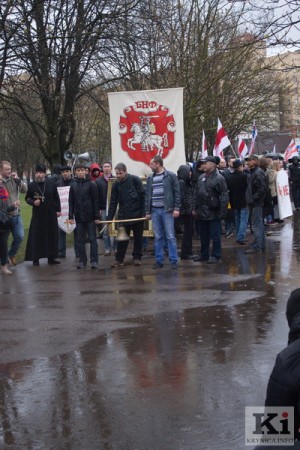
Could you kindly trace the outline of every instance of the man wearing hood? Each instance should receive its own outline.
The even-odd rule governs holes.
[[[183,226],[183,232],[181,244],[181,253],[180,257],[183,260],[193,259],[192,248],[193,221],[192,210],[193,212],[193,192],[191,182],[191,175],[192,177],[191,167],[188,165],[181,165],[178,170],[177,173],[180,188],[181,198],[180,216],[178,217],[182,220]]]
[[[61,164],[54,164],[52,173],[50,177],[51,181],[57,186],[60,181],[62,177],[61,172],[62,167]]]
[[[299,389],[300,383],[300,287],[291,292],[287,303],[286,314],[289,327],[288,346],[277,355],[276,361],[268,382],[266,401],[264,406],[285,407],[294,407],[294,417],[295,439],[300,439],[300,393]]]
[[[92,163],[90,166],[90,177],[92,181],[96,181],[101,175],[100,168],[99,164],[95,163]]]

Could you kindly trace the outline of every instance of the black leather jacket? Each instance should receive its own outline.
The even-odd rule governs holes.
[[[118,219],[128,219],[145,217],[145,189],[143,183],[138,176],[128,174],[124,180],[120,181],[115,181],[112,187],[111,196],[108,214],[108,220],[112,220],[115,214],[118,204],[119,206]]]
[[[226,182],[224,178],[216,168],[215,170],[208,175],[205,173],[198,178],[197,184],[195,190],[195,208],[198,219],[203,220],[212,220],[219,219],[225,216],[229,199],[227,187]],[[216,209],[212,209],[209,200],[209,196],[213,196],[219,199],[219,207]]]

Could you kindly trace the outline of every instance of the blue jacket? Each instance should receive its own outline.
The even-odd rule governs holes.
[[[164,172],[163,182],[164,196],[164,207],[166,212],[172,212],[175,210],[180,211],[181,203],[180,186],[176,174],[165,169]],[[151,214],[152,191],[153,179],[153,175],[151,175],[147,178],[146,197],[146,214]]]

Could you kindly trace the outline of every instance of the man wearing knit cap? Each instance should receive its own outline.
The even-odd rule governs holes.
[[[291,292],[287,304],[286,315],[288,323],[290,329],[288,337],[288,346],[277,355],[276,361],[268,383],[265,406],[276,406],[294,407],[294,417],[295,439],[300,439],[300,350],[300,287]]]

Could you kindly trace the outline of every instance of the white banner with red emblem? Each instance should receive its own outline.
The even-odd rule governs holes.
[[[186,163],[184,140],[183,113],[183,88],[108,93],[110,116],[112,152],[112,159],[113,167],[120,162],[125,164],[129,173],[144,177],[151,173],[149,166],[151,159],[156,155],[163,157],[165,168],[176,173],[179,166]]]
[[[287,217],[289,217],[293,215],[292,207],[291,202],[290,196],[289,185],[288,175],[285,170],[281,169],[281,170],[277,172],[276,179],[276,185],[278,201],[279,219],[282,220]]]

